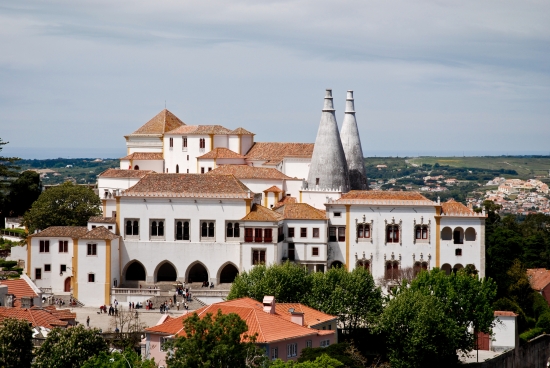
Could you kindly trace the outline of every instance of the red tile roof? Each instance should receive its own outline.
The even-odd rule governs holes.
[[[247,159],[254,160],[262,160],[269,161],[273,163],[278,163],[285,157],[304,157],[311,158],[312,156],[314,145],[313,143],[290,143],[268,142],[256,142],[251,148],[246,155]]]
[[[88,221],[88,222],[93,223],[105,223],[112,224],[116,223],[116,217],[108,217],[96,216],[92,216]]]
[[[357,190],[353,190],[345,193],[337,200],[333,202],[343,204],[351,204],[355,203],[360,204],[388,204],[393,205],[397,204],[410,205],[434,205],[436,204],[417,192],[399,191],[377,191]]]
[[[290,321],[291,319],[291,313],[288,311],[292,308],[295,311],[304,313],[304,321],[305,325],[309,327],[314,326],[319,324],[337,319],[337,316],[329,315],[299,303],[276,303],[276,312],[284,318]],[[334,327],[336,330],[336,323]]]
[[[21,307],[21,298],[26,297],[30,297],[34,298],[38,296],[31,286],[30,286],[26,280],[22,279],[14,279],[12,280],[4,280],[0,281],[0,285],[6,285],[8,288],[8,293],[14,295],[15,297],[14,303],[14,307]]]
[[[79,238],[86,234],[88,230],[86,226],[52,226],[38,233],[30,235],[29,237],[62,237]]]
[[[335,334],[335,331],[321,331],[312,329],[290,322],[287,318],[282,316],[277,313],[271,314],[264,312],[262,304],[249,298],[243,298],[232,301],[217,303],[201,308],[195,312],[202,318],[208,313],[216,314],[219,309],[224,314],[234,313],[239,315],[247,324],[248,330],[245,334],[251,336],[257,334],[256,343],[269,343],[307,336]],[[182,323],[184,319],[189,317],[190,313],[179,318],[172,319],[160,325],[147,328],[145,331],[171,335],[177,335],[184,334]]]
[[[197,157],[199,159],[213,159],[222,158],[220,159],[227,158],[239,158],[243,159],[246,157],[226,148],[215,148],[215,149],[201,156]]]
[[[148,174],[154,172],[149,170],[126,170],[110,168],[98,175],[99,178],[143,178]]]
[[[253,195],[245,185],[232,175],[179,174],[155,174],[148,174],[136,184],[122,193],[121,197],[136,196],[163,197],[183,197],[192,198],[197,197],[220,198],[248,198]]]
[[[4,320],[6,318],[14,318],[27,321],[32,324],[33,327],[39,327],[39,326],[51,329],[58,327],[68,327],[69,322],[67,321],[76,319],[76,314],[72,313],[71,312],[72,318],[68,318],[68,313],[63,314],[44,308],[33,307],[29,309],[25,308],[12,308],[0,307],[0,320]],[[58,317],[63,316],[63,321]]]
[[[120,236],[114,234],[109,230],[103,226],[99,226],[95,228],[94,228],[84,235],[80,237],[80,239],[101,240],[111,240],[115,239],[120,238]]]
[[[207,135],[211,134],[216,135],[221,135],[228,134],[232,131],[220,125],[194,125],[192,126],[182,126],[168,132],[166,134],[175,135],[187,134],[190,135]]]
[[[246,135],[254,135],[256,134],[252,133],[241,127],[240,127],[231,131],[229,134]]]
[[[515,317],[519,315],[515,313],[510,311],[494,311],[494,316],[500,316]]]
[[[280,214],[265,207],[257,204],[253,204],[250,212],[244,217],[240,220],[249,221],[269,221],[274,222],[282,220],[284,218]]]
[[[322,220],[326,219],[326,212],[315,208],[308,204],[304,203],[294,203],[292,204],[286,204],[282,206],[275,209],[274,211],[278,213],[284,217],[284,219],[299,219],[318,220]]]
[[[294,197],[288,196],[284,196],[274,207],[274,209],[276,209],[286,204],[292,204],[297,202],[297,199]]]
[[[163,160],[163,154],[159,152],[135,152],[122,158],[119,160]]]
[[[164,109],[149,121],[131,134],[134,135],[139,135],[146,134],[161,135],[165,133],[175,129],[180,126],[185,125],[185,123],[183,122],[172,113],[166,109]]]
[[[207,173],[207,175],[233,175],[239,179],[284,179],[294,179],[273,168],[257,167],[245,165],[220,165],[215,169]]]
[[[482,214],[478,214],[473,211],[463,204],[454,200],[455,199],[449,199],[448,201],[441,204],[442,208],[442,215],[447,216],[483,216]]]
[[[543,268],[538,268],[536,269],[527,269],[527,275],[529,279],[531,286],[534,290],[540,291],[548,285],[550,284],[550,271]]]
[[[269,188],[265,190],[264,189],[264,193],[271,193],[269,192],[275,193],[279,193],[284,192],[280,188],[274,185]]]

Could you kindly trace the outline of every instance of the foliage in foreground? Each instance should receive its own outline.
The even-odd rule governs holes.
[[[121,353],[119,352],[111,352],[113,353],[102,352],[98,355],[91,358],[81,367],[84,368],[128,368],[129,365],[135,368],[156,368],[157,366],[153,358],[152,360],[148,359],[143,360],[137,353],[129,349]]]
[[[47,338],[37,352],[34,367],[39,368],[81,368],[88,359],[103,352],[107,352],[107,344],[100,334],[98,329],[86,329],[84,326],[81,325],[66,329],[55,328],[49,333]]]
[[[322,354],[313,361],[297,362],[291,361],[283,362],[282,360],[278,359],[272,363],[270,367],[275,368],[331,368],[344,367],[344,364],[338,360],[330,357],[326,354]]]
[[[216,315],[209,313],[201,319],[196,313],[183,320],[183,325],[185,334],[165,344],[164,349],[170,349],[166,360],[168,368],[210,368],[257,367],[262,366],[268,361],[263,351],[254,344],[255,336],[246,335],[248,328],[247,323],[236,314],[232,313],[225,315],[219,309]]]
[[[92,216],[96,216],[101,214],[100,206],[101,202],[98,196],[89,188],[67,182],[57,186],[53,187],[43,192],[33,204],[31,208],[24,216],[24,225],[28,227],[30,233],[37,229],[45,229],[50,226],[86,226],[88,219]]]
[[[33,349],[32,338],[32,329],[27,321],[9,318],[3,320],[0,329],[0,367],[7,368],[30,368],[33,357],[32,350]]]

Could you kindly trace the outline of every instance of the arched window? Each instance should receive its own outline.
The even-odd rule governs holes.
[[[371,236],[370,225],[368,224],[358,224],[357,227],[357,238],[360,239],[370,238]]]
[[[151,237],[164,237],[164,221],[162,220],[153,220],[151,223]]]
[[[428,238],[428,226],[426,225],[417,225],[415,229],[415,236],[416,240],[427,240]]]
[[[426,271],[428,268],[428,263],[426,262],[415,262],[413,269],[414,276],[416,277],[416,275],[422,271]]]
[[[151,236],[158,236],[157,229],[157,222],[155,221],[154,220],[151,224]]]
[[[236,238],[240,237],[240,228],[239,223],[235,223],[234,226],[234,237]]]
[[[201,225],[201,237],[208,237],[208,224],[205,222],[204,221]]]
[[[134,168],[134,170],[139,170],[139,166],[137,165],[135,165]]]
[[[400,234],[399,233],[399,226],[397,225],[388,225],[386,231],[386,239],[387,243],[399,243],[399,238]]]
[[[179,165],[176,165],[176,170],[175,168],[177,174],[178,172],[179,174]]]
[[[213,238],[214,236],[214,223],[212,222],[210,222],[208,226],[208,236]]]
[[[190,240],[189,222],[187,221],[185,221],[183,225],[183,240]]]
[[[183,240],[183,222],[181,221],[177,221],[176,224],[176,240]]]
[[[396,261],[388,261],[387,263],[386,261],[385,279],[388,280],[396,280],[398,277],[399,267],[399,263]]]
[[[476,233],[474,228],[470,227],[468,227],[465,232],[465,240],[468,241],[475,241],[476,239]]]
[[[456,244],[463,244],[464,238],[464,230],[460,227],[458,227],[454,229],[453,234],[453,243]]]
[[[139,235],[139,222],[136,220],[127,220],[126,222],[125,231],[125,235],[128,236],[135,236]]]
[[[134,222],[133,220],[133,235],[139,235],[139,223],[136,219]]]
[[[233,224],[231,223],[227,223],[226,232],[226,237],[231,238],[233,237]]]
[[[201,240],[207,240],[211,241],[215,239],[215,223],[211,221],[201,221],[201,226],[200,224],[201,230]]]
[[[449,227],[444,227],[441,231],[441,240],[452,240],[453,232],[452,234],[452,229]]]
[[[366,270],[370,271],[370,261],[364,260],[359,260],[356,266],[359,268],[364,268]]]
[[[171,138],[173,137],[169,138],[169,147],[172,148],[173,148],[173,138]]]

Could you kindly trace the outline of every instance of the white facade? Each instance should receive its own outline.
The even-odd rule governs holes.
[[[517,321],[517,315],[511,312],[503,312],[495,311],[495,324],[493,328],[493,333],[490,340],[490,350],[495,351],[503,351],[513,349],[519,346],[519,339]]]

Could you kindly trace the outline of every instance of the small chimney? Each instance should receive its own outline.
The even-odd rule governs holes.
[[[291,322],[292,322],[301,326],[304,326],[304,313],[302,312],[297,312],[292,308],[288,310],[291,314]]]
[[[13,308],[14,300],[15,298],[13,294],[6,294],[4,297],[4,303],[3,305],[8,308]]]
[[[275,314],[275,300],[274,296],[264,296],[263,303],[263,311],[270,314]]]

